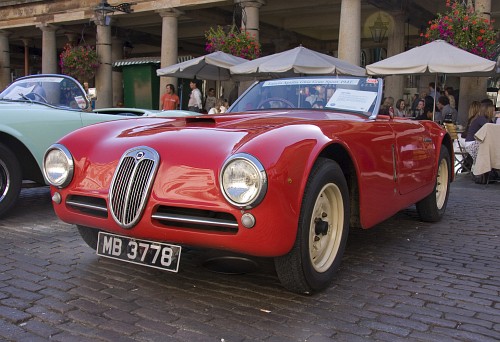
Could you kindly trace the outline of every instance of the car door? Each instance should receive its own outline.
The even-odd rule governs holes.
[[[417,121],[402,119],[394,119],[390,124],[393,129],[395,138],[395,156],[396,174],[399,192],[401,194],[406,194],[421,187],[433,181],[434,177],[433,173],[435,158],[436,148],[430,135],[426,129]]]

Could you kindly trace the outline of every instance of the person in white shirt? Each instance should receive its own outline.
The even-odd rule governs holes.
[[[191,92],[190,97],[188,103],[188,110],[190,111],[197,112],[201,112],[202,108],[202,97],[201,92],[197,87],[196,81],[192,80],[190,83]]]

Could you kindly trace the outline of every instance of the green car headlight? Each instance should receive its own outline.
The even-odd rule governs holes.
[[[46,180],[52,185],[61,188],[66,187],[71,181],[73,177],[74,167],[73,159],[68,149],[59,144],[54,144],[49,148],[45,154],[43,164],[43,170]]]
[[[239,153],[230,157],[224,164],[220,176],[220,182],[224,197],[232,204],[239,207],[248,209],[254,207],[261,202],[267,191],[267,176],[263,166],[255,157],[245,153]]]

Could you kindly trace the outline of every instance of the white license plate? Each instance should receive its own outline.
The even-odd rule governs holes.
[[[98,238],[97,249],[96,253],[101,256],[132,263],[174,272],[178,271],[180,260],[181,250],[180,246],[144,240],[130,238],[107,233],[105,232],[99,232]]]

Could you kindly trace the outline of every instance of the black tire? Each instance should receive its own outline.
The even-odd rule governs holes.
[[[8,212],[14,205],[19,197],[22,184],[22,173],[19,161],[11,151],[7,147],[0,143],[0,216],[2,216]]]
[[[331,282],[340,264],[346,243],[349,229],[349,194],[346,180],[340,166],[334,161],[328,159],[320,158],[315,164],[309,177],[302,202],[296,239],[293,248],[288,254],[274,259],[276,271],[282,285],[289,290],[298,293],[309,294],[326,288]]]
[[[99,229],[92,228],[84,226],[77,225],[78,230],[80,235],[85,242],[86,242],[88,246],[95,250],[97,249],[97,246]]]
[[[427,197],[416,203],[417,211],[422,221],[429,222],[437,222],[442,218],[445,212],[448,200],[449,194],[451,174],[451,164],[450,155],[447,149],[443,146],[441,149],[439,159],[435,186],[432,192]]]

